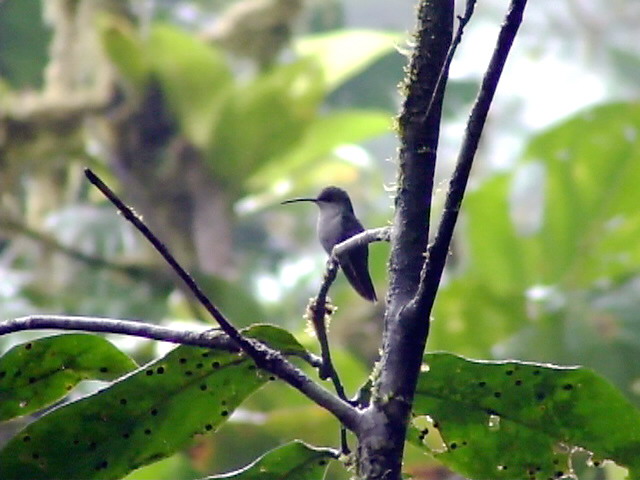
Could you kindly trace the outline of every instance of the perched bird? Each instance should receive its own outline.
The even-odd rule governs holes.
[[[315,203],[320,209],[317,225],[318,236],[321,244],[326,252],[330,255],[334,246],[365,230],[355,215],[351,201],[346,191],[334,186],[330,186],[323,189],[317,198],[297,198],[281,202],[285,204],[304,201]],[[374,302],[378,299],[368,271],[368,245],[363,245],[351,249],[344,253],[338,260],[341,268],[352,287],[365,299]]]

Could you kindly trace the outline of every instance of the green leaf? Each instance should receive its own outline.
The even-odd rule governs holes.
[[[269,375],[256,369],[255,364],[243,354],[200,348],[182,346],[97,393],[56,409],[24,429],[6,445],[0,453],[0,478],[25,479],[46,479],[55,478],[112,479],[119,478],[137,468],[170,455],[187,444],[195,434],[210,432],[223,423],[244,399],[267,381]],[[297,350],[301,348],[295,339],[275,327],[259,326],[244,331],[248,335],[287,350]]]
[[[287,65],[277,67],[264,74],[257,77],[251,82],[229,91],[225,99],[225,104],[221,114],[221,119],[212,135],[207,157],[209,163],[217,178],[222,178],[238,186],[260,166],[286,151],[300,139],[308,125],[315,119],[318,106],[323,97],[321,78],[316,63],[303,59]]]
[[[153,27],[147,46],[147,54],[151,61],[153,70],[158,78],[169,103],[184,133],[197,147],[206,148],[210,141],[211,134],[217,122],[221,121],[219,114],[223,98],[230,86],[233,79],[232,74],[221,52],[199,40],[196,36],[167,25],[158,25]]]
[[[68,334],[48,337],[14,346],[0,358],[0,420],[5,420],[41,409],[64,397],[77,383],[84,379],[112,380],[136,368],[135,362],[104,338],[86,334]]]
[[[300,441],[294,441],[269,452],[248,466],[240,470],[226,474],[207,477],[208,480],[229,479],[248,480],[323,480],[329,460],[336,458],[336,453],[332,450],[312,447]]]
[[[313,58],[321,66],[324,82],[328,92],[332,91],[362,71],[384,55],[392,51],[402,38],[400,34],[369,30],[357,30],[344,30],[307,36],[296,41],[294,47],[297,53],[304,57]]]
[[[149,78],[150,68],[149,62],[142,41],[135,34],[130,25],[126,25],[113,18],[103,24],[101,28],[101,38],[103,46],[107,55],[124,77],[129,80],[135,89],[140,93],[145,86]]]
[[[608,459],[630,469],[631,476],[640,474],[640,412],[612,385],[588,369],[519,362],[490,362],[472,361],[449,354],[427,354],[425,371],[421,373],[415,397],[412,425],[408,437],[411,442],[426,449],[449,467],[472,479],[542,479],[572,473],[570,459],[572,448],[579,447],[593,453],[593,461],[598,462]],[[441,445],[434,445],[433,435],[441,437]]]
[[[476,276],[464,276],[450,281],[438,294],[433,323],[429,341],[433,350],[445,349],[458,352],[462,351],[467,355],[482,357],[489,355],[497,339],[506,338],[520,329],[528,317],[522,292],[496,291],[495,286]],[[543,344],[538,344],[537,353],[541,346],[549,346],[550,342],[548,338]],[[497,258],[496,268],[500,268],[502,262]]]
[[[470,194],[465,201],[469,222],[470,258],[474,272],[497,291],[507,292],[537,284],[550,285],[563,282],[569,287],[590,286],[594,280],[622,275],[634,264],[640,264],[640,245],[634,240],[640,236],[640,218],[637,214],[637,206],[640,202],[640,190],[636,188],[640,179],[640,103],[615,103],[589,109],[534,137],[526,149],[524,157],[513,172],[498,175]]]
[[[474,273],[481,276],[497,290],[514,290],[537,284],[553,285],[561,281],[572,287],[591,285],[594,280],[622,275],[634,264],[640,264],[640,244],[634,240],[640,236],[640,217],[636,214],[640,200],[640,141],[640,103],[616,103],[591,108],[534,137],[526,149],[524,157],[513,172],[497,176],[469,195],[465,202],[469,220],[470,259],[473,263]]]
[[[249,181],[252,187],[259,188],[272,184],[279,179],[285,177],[290,178],[308,170],[312,163],[317,161],[340,145],[357,143],[370,138],[389,132],[391,128],[391,114],[387,112],[360,110],[346,110],[321,116],[314,120],[305,131],[297,145],[284,155],[280,157],[274,157],[252,176]]]

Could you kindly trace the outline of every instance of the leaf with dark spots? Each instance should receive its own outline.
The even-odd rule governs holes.
[[[65,334],[45,338],[14,346],[0,358],[0,404],[0,421],[27,414],[45,407],[64,397],[79,382],[84,379],[112,380],[129,372],[136,368],[135,362],[104,338],[87,334]]]
[[[261,370],[248,370],[253,361],[244,354],[220,350],[182,346],[173,350],[165,356],[131,373],[101,391],[53,410],[17,434],[0,452],[0,478],[25,479],[33,480],[54,478],[111,479],[121,478],[134,469],[168,456],[187,445],[195,434],[213,431],[228,419],[241,402],[269,379],[269,375]],[[245,333],[265,343],[273,342],[286,351],[294,351],[302,349],[292,336],[276,332],[277,328],[261,326],[258,332],[248,329]],[[205,353],[209,362],[201,368],[192,368],[202,361]],[[215,405],[224,405],[220,410],[211,407]],[[212,364],[216,368],[203,368]]]
[[[408,440],[428,451],[457,472],[470,478],[519,479],[545,479],[572,474],[571,450],[576,447],[592,452],[596,457],[610,460],[630,469],[631,478],[640,472],[640,412],[612,385],[589,369],[510,361],[472,361],[450,354],[438,353],[424,356],[429,368],[420,375],[413,408],[413,424],[408,433]],[[442,439],[441,448],[435,449],[425,444],[424,425],[416,424],[418,418],[429,418]],[[481,382],[492,388],[478,388]]]

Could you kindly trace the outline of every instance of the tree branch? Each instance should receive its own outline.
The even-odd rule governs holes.
[[[527,0],[512,0],[499,34],[497,42],[468,121],[454,172],[450,180],[443,213],[435,239],[429,250],[421,275],[420,287],[416,297],[414,308],[428,316],[431,311],[443,272],[451,242],[472,166],[489,110],[502,72],[522,19]]]
[[[400,479],[400,465],[386,459],[401,457],[404,436],[429,328],[431,311],[442,273],[473,160],[484,124],[500,75],[521,20],[526,0],[512,0],[488,69],[470,117],[455,172],[452,177],[443,215],[433,246],[425,253],[424,235],[429,226],[420,222],[429,221],[429,200],[424,198],[423,182],[430,193],[433,179],[431,165],[421,165],[429,158],[422,158],[416,148],[435,153],[438,133],[401,130],[403,145],[401,150],[398,193],[394,226],[391,265],[391,283],[385,322],[385,338],[379,378],[374,381],[372,402],[364,412],[359,453],[358,470],[362,477],[369,479]],[[439,120],[439,86],[446,73],[451,54],[462,34],[462,30],[473,10],[473,1],[468,2],[465,17],[461,20],[456,37],[446,56],[442,53],[442,45],[430,45],[429,39],[439,38],[447,39],[448,15],[453,4],[423,0],[420,11],[419,43],[409,71],[409,83],[433,80],[415,73],[413,66],[423,56],[442,59],[442,67],[434,90],[435,100],[429,102],[427,118],[436,116]],[[415,115],[415,99],[411,102],[409,96],[416,90],[410,90],[401,119]],[[373,439],[389,438],[389,442],[377,443]],[[421,271],[416,279],[416,267]]]
[[[120,334],[179,344],[201,347],[229,349],[229,348],[238,349],[237,345],[230,341],[227,336],[221,336],[219,329],[210,329],[204,332],[180,330],[136,321],[80,316],[42,315],[33,315],[0,322],[0,336],[19,331],[41,329],[73,330],[91,332]]]
[[[51,329],[83,331],[128,335],[185,345],[234,351],[241,350],[237,343],[217,329],[212,329],[202,332],[180,330],[133,321],[92,317],[45,315],[33,315],[0,322],[0,336],[19,331],[41,329]],[[256,340],[253,345],[277,358],[265,365],[257,365],[277,376],[297,389],[310,399],[333,414],[349,429],[355,430],[359,422],[360,413],[348,403],[340,399],[313,381],[300,370],[285,359],[280,352],[271,349]],[[314,355],[300,357],[313,364],[317,364],[318,360]]]
[[[138,321],[81,316],[45,315],[31,315],[0,322],[0,336],[24,330],[51,329],[80,331],[126,335],[173,343],[177,344],[234,351],[240,351],[239,347],[226,335],[218,329],[209,329],[205,331],[194,331],[178,329],[150,324]],[[317,367],[320,363],[320,359],[308,351],[303,354],[296,352],[291,354],[304,360],[312,366]]]
[[[380,227],[373,229],[368,229],[353,236],[334,246],[332,252],[332,257],[339,257],[348,251],[359,246],[367,245],[371,243],[380,241],[389,242],[391,238],[391,234],[392,230],[391,227]]]
[[[403,87],[406,96],[398,122],[400,141],[399,160],[389,273],[388,306],[385,318],[385,340],[387,335],[387,322],[394,318],[398,310],[413,298],[418,288],[421,268],[428,243],[430,212],[444,88],[448,74],[445,62],[451,43],[454,6],[454,0],[422,0],[419,5],[417,30],[414,36],[416,45],[409,64]]]
[[[219,324],[221,329],[239,346],[241,350],[254,360],[257,366],[274,374],[284,381],[304,394],[315,402],[335,415],[347,428],[355,430],[359,425],[360,412],[348,403],[332,394],[321,386],[313,382],[307,375],[284,358],[281,353],[270,348],[241,334],[226,318],[204,293],[193,279],[171,254],[166,247],[153,233],[135,213],[132,209],[125,205],[116,194],[89,169],[85,169],[85,173],[90,182],[98,188],[118,209],[124,217],[136,227],[163,257],[174,270],[198,300]]]

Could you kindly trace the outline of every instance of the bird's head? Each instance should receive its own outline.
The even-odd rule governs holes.
[[[305,201],[316,203],[321,209],[336,209],[353,213],[353,207],[349,196],[346,191],[338,187],[333,186],[329,186],[322,189],[322,190],[316,198],[297,198],[284,201],[281,204],[286,204]]]

